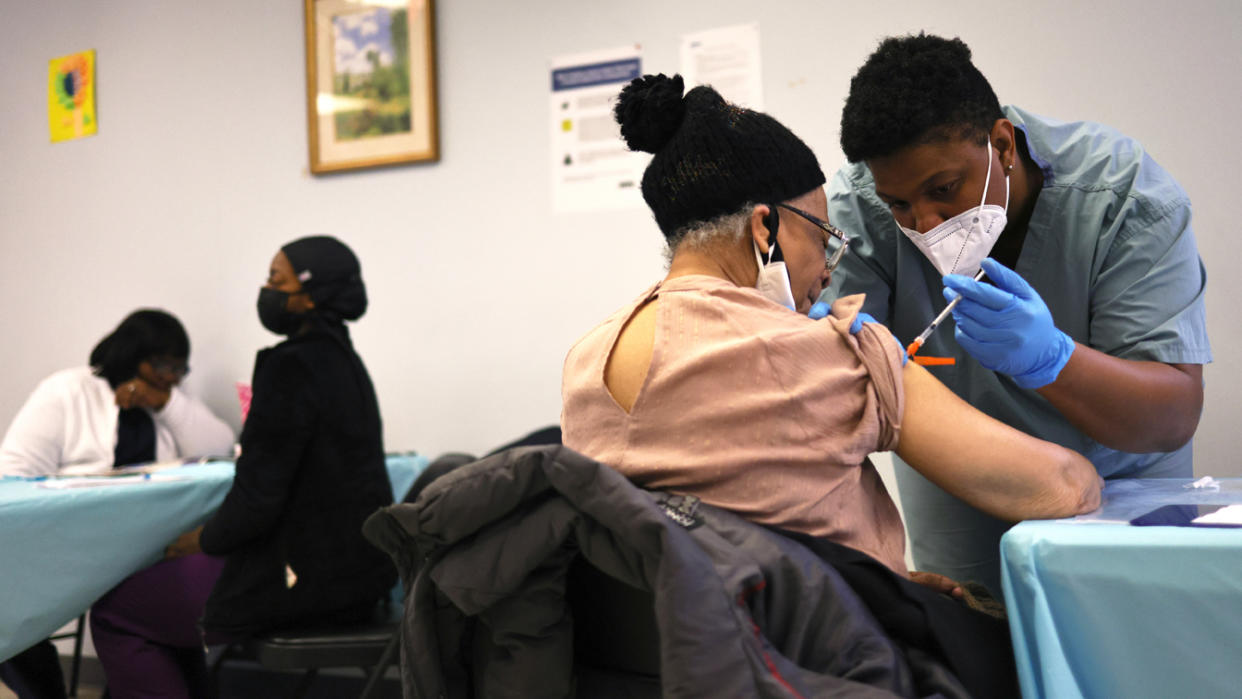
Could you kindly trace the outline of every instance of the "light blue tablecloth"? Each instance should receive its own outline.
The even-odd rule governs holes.
[[[0,660],[8,658],[48,635],[85,611],[98,597],[134,572],[159,560],[166,545],[181,533],[202,524],[222,502],[233,480],[232,462],[213,462],[170,469],[128,485],[56,490],[43,487],[42,482],[19,479],[0,479]],[[411,454],[386,457],[395,499],[401,499],[428,462],[426,458]]]
[[[1090,698],[1242,697],[1242,529],[1130,526],[1127,521],[1165,504],[1242,504],[1242,479],[1220,479],[1220,490],[1189,489],[1187,479],[1118,480],[1107,484],[1102,509],[1077,519],[1019,523],[1002,538],[1002,577],[1023,697]]]

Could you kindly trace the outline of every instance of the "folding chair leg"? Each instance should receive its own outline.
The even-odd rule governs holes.
[[[68,698],[76,698],[79,681],[82,650],[84,640],[86,620],[86,614],[82,614],[78,619],[78,625],[74,637],[74,649],[72,659],[70,678],[67,694]]]
[[[378,662],[370,674],[367,682],[360,696],[360,699],[367,699],[378,684],[392,660],[392,657],[398,648],[400,640],[400,630],[393,632],[392,637],[386,646]]]
[[[291,694],[289,699],[301,699],[309,689],[312,682],[316,679],[318,672],[318,668],[309,668],[302,676],[297,686]]]
[[[207,670],[207,680],[206,696],[215,699],[220,699],[220,676],[225,662],[243,655],[238,644],[230,643],[221,648],[217,657],[210,661]]]
[[[240,654],[236,651],[236,644],[228,644],[223,648],[218,656],[211,663],[208,669],[209,674],[213,679],[218,677],[223,665],[227,661]]]

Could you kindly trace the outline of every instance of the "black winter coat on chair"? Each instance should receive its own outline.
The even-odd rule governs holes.
[[[320,323],[307,332],[259,352],[254,367],[252,404],[241,435],[242,451],[232,486],[219,510],[204,526],[201,545],[208,554],[227,556],[225,567],[207,603],[203,626],[209,631],[240,637],[282,627],[353,622],[368,615],[378,600],[387,596],[397,577],[390,560],[362,537],[361,524],[378,508],[392,504],[392,491],[386,468],[378,406],[373,385],[342,324]]]
[[[563,447],[513,449],[456,469],[432,481],[414,502],[386,508],[366,521],[366,536],[392,555],[406,583],[405,621],[402,626],[402,680],[408,699],[488,697],[557,698],[570,696],[695,698],[938,697],[942,699],[1018,696],[1007,625],[900,576],[864,554],[827,541],[814,541],[812,551],[788,537],[686,496],[640,490],[616,471]],[[649,596],[648,611],[656,627],[643,647],[621,648],[606,667],[585,667],[577,637],[592,631],[572,609],[576,585],[593,585],[584,595],[603,613],[618,604],[598,583],[602,575]],[[585,560],[597,573],[593,578],[574,575],[575,560]],[[611,682],[584,686],[600,669],[612,671]],[[616,637],[624,624],[607,623],[600,633]],[[659,676],[649,683],[634,673]],[[637,609],[625,613],[641,622]]]

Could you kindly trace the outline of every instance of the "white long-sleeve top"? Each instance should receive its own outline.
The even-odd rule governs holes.
[[[66,469],[107,469],[113,464],[119,411],[112,390],[105,379],[95,376],[88,366],[58,371],[41,382],[14,418],[0,446],[0,474],[28,476],[52,475]],[[165,407],[158,411],[150,411],[155,427],[157,461],[186,457],[231,454],[234,436],[230,427],[216,416],[202,403],[175,386]]]

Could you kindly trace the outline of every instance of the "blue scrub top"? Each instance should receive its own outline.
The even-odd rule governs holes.
[[[1180,186],[1133,140],[1108,127],[1088,122],[1067,123],[1041,117],[1010,106],[1003,111],[1025,135],[1030,155],[1043,171],[1044,180],[1015,269],[1044,299],[1058,328],[1080,343],[1118,358],[1202,365],[1211,361],[1204,306],[1205,273],[1192,232],[1189,199]],[[886,205],[876,196],[871,172],[861,163],[842,167],[829,184],[828,209],[831,222],[851,235],[850,247],[821,298],[830,301],[840,295],[866,293],[864,310],[887,324],[902,343],[910,342],[945,306],[939,272],[900,231]],[[1130,454],[1104,447],[1079,431],[1035,391],[1019,388],[1009,377],[985,369],[955,343],[951,317],[930,338],[919,354],[956,357],[956,365],[931,369],[949,388],[978,409],[1022,431],[1083,453],[1104,477],[1189,477],[1192,473],[1192,445],[1164,454]]]

